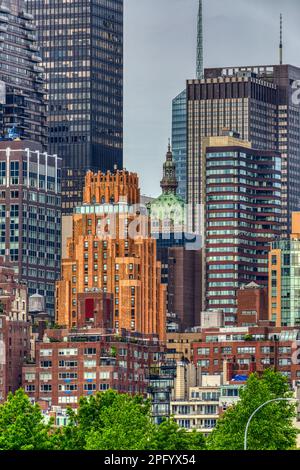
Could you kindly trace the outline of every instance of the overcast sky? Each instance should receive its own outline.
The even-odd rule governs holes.
[[[124,165],[128,170],[139,172],[142,194],[157,196],[160,192],[159,183],[168,140],[171,135],[171,100],[184,88],[186,79],[194,78],[196,65],[196,37],[198,0],[124,0],[125,14],[125,46],[124,131]],[[269,64],[278,63],[279,23],[280,11],[284,16],[284,62],[300,66],[300,0],[204,0],[204,63],[207,67]]]

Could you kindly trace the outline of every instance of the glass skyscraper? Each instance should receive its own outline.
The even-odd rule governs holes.
[[[71,212],[74,206],[82,202],[82,191],[85,173],[88,169],[105,171],[122,167],[123,153],[123,0],[27,0],[28,10],[33,14],[37,24],[39,41],[49,89],[49,151],[62,156],[63,166],[62,193],[64,213]]]
[[[186,139],[187,135],[186,122],[187,118],[186,111],[186,90],[183,90],[172,102],[172,145],[173,157],[176,167],[176,176],[178,183],[177,194],[186,202],[186,168],[187,164],[186,159]]]
[[[289,238],[285,237],[272,243],[272,249],[269,254],[269,321],[275,321],[277,327],[286,326],[299,327],[300,323],[300,212],[292,212],[292,233]]]
[[[24,0],[7,0],[0,2],[0,9],[0,134],[2,138],[13,138],[18,137],[39,143],[46,151],[47,137],[45,91],[41,59],[36,39],[36,27],[33,21],[33,17],[24,10]]]

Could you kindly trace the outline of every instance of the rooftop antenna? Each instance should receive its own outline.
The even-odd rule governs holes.
[[[281,12],[280,17],[280,38],[279,51],[280,65],[284,64],[283,63],[283,16]]]
[[[197,59],[196,74],[196,78],[200,80],[200,79],[204,78],[203,57],[203,1],[199,0],[198,18],[197,29]]]

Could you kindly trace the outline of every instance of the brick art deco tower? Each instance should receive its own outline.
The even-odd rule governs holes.
[[[78,296],[85,292],[94,292],[113,294],[113,325],[116,330],[126,329],[147,334],[157,333],[162,340],[165,335],[165,287],[161,283],[161,265],[156,259],[156,240],[149,237],[145,230],[149,226],[147,213],[139,212],[140,194],[137,175],[124,170],[111,173],[88,173],[85,182],[83,205],[77,208],[73,218],[73,235],[67,242],[67,256],[62,262],[62,278],[57,284],[57,322],[70,328],[78,327]],[[141,222],[139,231],[131,232],[137,224],[137,219]]]

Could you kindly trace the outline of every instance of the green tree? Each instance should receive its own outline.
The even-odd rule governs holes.
[[[44,450],[52,448],[51,433],[50,435],[52,422],[47,425],[43,421],[43,417],[38,404],[32,405],[28,397],[21,388],[15,394],[9,393],[7,400],[4,404],[0,405],[0,450]]]
[[[55,442],[58,448],[70,450],[141,450],[145,448],[150,439],[154,429],[150,414],[150,403],[141,396],[132,396],[125,394],[121,394],[115,391],[110,390],[106,392],[99,393],[94,396],[81,398],[80,401],[78,411],[69,410],[69,414],[70,422],[66,427],[56,433]]]
[[[202,433],[195,431],[190,432],[186,430],[179,427],[176,422],[172,419],[168,419],[163,421],[160,425],[156,427],[155,431],[147,448],[147,450],[168,451],[176,451],[201,450],[205,449],[205,439]]]
[[[216,427],[208,438],[207,443],[209,449],[218,450],[242,450],[244,445],[244,434],[248,419],[257,408],[266,401],[281,397],[292,397],[293,393],[290,391],[288,383],[286,379],[282,374],[268,369],[260,377],[256,374],[251,374],[245,386],[240,393],[240,401],[236,404],[228,409],[218,421]],[[250,450],[286,450],[294,448],[296,444],[297,431],[293,425],[293,419],[295,416],[295,404],[289,402],[283,401],[271,403],[262,408],[253,418],[249,427],[247,448]]]

